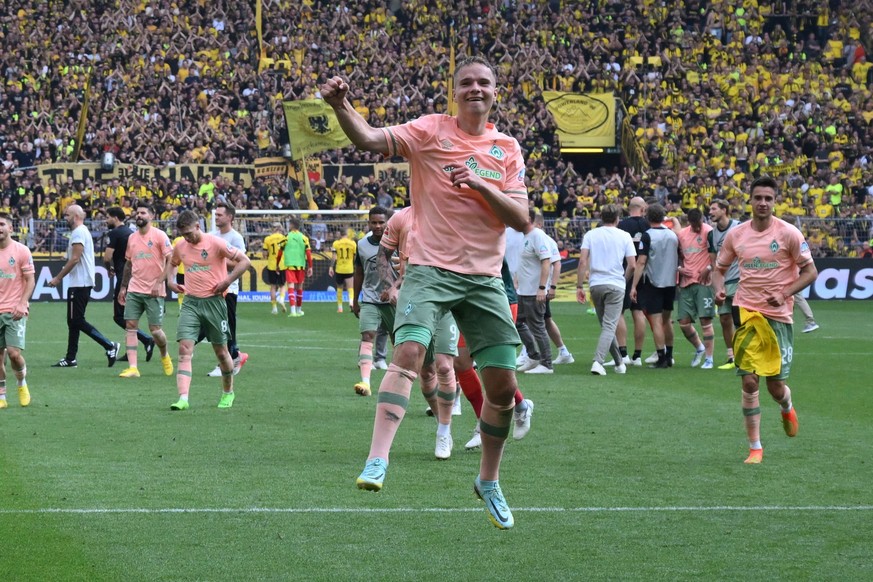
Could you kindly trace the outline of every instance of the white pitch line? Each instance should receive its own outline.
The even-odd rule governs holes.
[[[279,514],[381,514],[404,513],[457,513],[480,512],[481,508],[271,508],[248,507],[250,508],[47,508],[25,509],[0,509],[0,515],[84,514]],[[833,512],[860,512],[873,511],[873,505],[843,506],[794,506],[765,505],[761,506],[690,506],[614,507],[580,507],[574,508],[552,507],[530,507],[512,508],[512,512],[543,513],[632,513],[683,512],[735,512],[768,511]]]

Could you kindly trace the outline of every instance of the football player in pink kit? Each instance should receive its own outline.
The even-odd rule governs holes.
[[[195,345],[202,327],[213,347],[221,370],[223,391],[218,408],[230,408],[234,402],[233,379],[233,361],[227,347],[229,329],[224,294],[230,284],[241,276],[250,267],[250,261],[245,254],[219,237],[201,232],[198,214],[187,210],[179,214],[176,225],[179,233],[184,239],[175,246],[165,274],[168,286],[171,291],[185,294],[178,321],[177,340],[179,344],[178,372],[176,376],[179,400],[171,406],[171,410],[187,410],[189,406],[188,397],[192,374],[192,359]],[[185,266],[185,286],[176,284],[175,276],[179,263]],[[227,262],[235,263],[233,269],[228,273]]]
[[[124,305],[124,318],[126,326],[126,349],[129,367],[119,375],[124,378],[133,378],[140,377],[137,358],[137,331],[139,320],[146,313],[152,338],[160,350],[163,372],[169,377],[173,372],[173,365],[167,349],[167,339],[162,327],[164,312],[165,285],[164,276],[168,261],[173,252],[173,248],[165,232],[152,227],[151,223],[154,218],[154,209],[146,203],[139,203],[136,208],[135,221],[138,230],[128,238],[125,256],[126,260],[118,297],[119,304]]]
[[[420,384],[422,393],[430,408],[437,415],[438,423],[435,451],[436,458],[444,460],[450,458],[453,445],[451,430],[452,411],[456,393],[456,380],[453,363],[454,357],[458,355],[458,333],[456,323],[450,312],[446,312],[436,325],[431,343],[420,371]],[[410,206],[393,213],[387,224],[379,245],[390,251],[396,251],[400,257],[399,276],[391,288],[386,294],[396,300],[396,291],[402,284],[410,248],[417,243],[413,229],[413,211]],[[389,258],[389,254],[380,250],[377,259],[377,266],[382,261],[380,271],[384,271],[387,266],[384,262]]]
[[[710,285],[712,268],[708,250],[708,233],[712,230],[711,226],[702,222],[702,212],[694,207],[688,213],[689,225],[683,228],[677,233],[682,260],[679,269],[678,302],[678,319],[681,330],[686,338],[696,350],[690,366],[695,367],[703,362],[702,369],[713,369],[714,329],[712,323],[715,312],[714,296]],[[703,338],[702,343],[694,326],[695,319],[699,319]]]
[[[26,380],[26,363],[21,351],[25,349],[25,339],[26,325],[29,308],[29,301],[35,286],[35,271],[30,250],[24,245],[12,239],[13,224],[11,215],[4,212],[0,214],[0,410],[8,407],[6,396],[6,376],[5,359],[8,352],[12,371],[17,381],[19,402],[22,407],[29,406],[31,399]]]
[[[408,406],[410,392],[438,320],[451,310],[481,370],[486,391],[480,426],[482,437],[482,459],[473,490],[484,501],[489,518],[498,529],[512,528],[514,521],[499,485],[499,467],[513,412],[513,396],[517,388],[515,373],[516,348],[519,343],[500,276],[505,243],[505,225],[521,230],[528,223],[524,162],[517,140],[499,132],[486,120],[495,101],[496,71],[483,59],[475,57],[462,61],[456,68],[454,97],[458,116],[427,115],[403,125],[380,129],[371,127],[346,98],[350,86],[339,77],[330,78],[321,88],[321,96],[333,107],[343,131],[358,148],[391,156],[403,156],[409,160],[413,229],[420,244],[410,249],[409,263],[398,300],[395,324],[396,342],[392,362],[380,385],[373,436],[366,466],[357,480],[358,487],[379,492],[383,485],[391,442]]]
[[[789,375],[793,352],[793,296],[816,280],[817,272],[808,245],[797,228],[773,216],[777,185],[771,177],[763,176],[752,182],[750,198],[753,212],[751,220],[733,228],[728,233],[717,256],[713,281],[717,300],[725,297],[723,276],[734,260],[738,260],[740,275],[739,286],[733,300],[734,323],[738,326],[734,338],[735,359],[742,382],[742,406],[750,450],[746,463],[762,463],[763,450],[760,439],[759,375],[751,366],[778,369],[778,373],[765,376],[768,392],[780,404],[784,430],[790,438],[798,433],[798,419],[792,403],[791,392],[785,381]]]

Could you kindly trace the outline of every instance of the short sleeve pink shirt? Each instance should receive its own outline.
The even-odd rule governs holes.
[[[792,316],[794,301],[791,296],[779,307],[770,306],[766,300],[767,294],[784,289],[799,278],[799,270],[813,260],[807,243],[799,229],[779,219],[773,218],[771,226],[763,232],[754,231],[750,222],[746,222],[730,230],[727,235],[717,257],[717,263],[720,268],[727,268],[736,257],[740,271],[740,282],[732,304],[762,313],[770,319],[793,324]]]
[[[681,276],[679,281],[680,287],[687,287],[693,284],[701,284],[701,277],[711,264],[708,248],[708,234],[713,228],[707,224],[702,224],[700,233],[694,232],[690,226],[681,229],[678,235],[679,244],[683,257],[683,266],[693,274],[689,276]]]
[[[165,258],[173,253],[173,248],[167,235],[162,231],[151,226],[144,236],[138,229],[129,236],[125,258],[131,263],[131,277],[128,287],[129,292],[148,294],[159,284],[163,282],[165,274]]]
[[[25,287],[24,274],[31,274],[35,272],[32,256],[27,246],[12,240],[10,245],[5,249],[0,249],[0,313],[11,313],[20,303]]]
[[[203,232],[200,242],[194,246],[183,239],[175,247],[171,261],[172,265],[176,266],[181,262],[185,269],[185,288],[188,294],[194,297],[203,298],[214,296],[213,288],[227,278],[227,259],[235,259],[240,251],[219,237]]]
[[[464,133],[458,126],[455,117],[437,114],[424,116],[406,124],[383,129],[390,156],[400,155],[408,159],[410,164],[410,198],[416,239],[426,242],[409,248],[409,263],[433,266],[464,274],[500,276],[505,244],[505,224],[496,216],[480,193],[466,187],[456,188],[451,185],[450,174],[455,167],[465,165],[508,197],[526,206],[525,166],[519,145],[515,139],[498,131],[489,122],[483,135],[475,136]]]
[[[408,256],[407,238],[411,229],[413,216],[411,207],[405,207],[393,213],[391,217],[386,224],[385,229],[380,244],[391,250],[396,250],[400,256],[402,260],[406,260]]]

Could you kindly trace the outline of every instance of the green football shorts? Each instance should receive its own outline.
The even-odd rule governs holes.
[[[23,317],[18,320],[14,320],[11,313],[2,313],[0,316],[0,349],[4,349],[8,347],[18,348],[20,350],[25,350],[25,338],[27,317]]]
[[[768,378],[779,380],[787,380],[790,374],[790,370],[793,358],[793,324],[776,321],[769,318],[765,318],[775,334],[781,355],[781,368],[779,374]],[[736,372],[737,376],[743,376],[751,374],[751,372],[738,368]]]
[[[134,292],[127,292],[124,310],[124,319],[139,321],[145,312],[150,326],[161,326],[163,321],[164,311],[164,297],[153,297],[146,294]]]
[[[499,277],[460,274],[433,266],[409,265],[400,292],[395,319],[395,330],[398,344],[406,340],[402,327],[409,326],[427,329],[432,340],[441,320],[447,312],[451,312],[473,356],[484,348],[503,345],[517,346],[521,343],[511,314],[503,280]],[[420,338],[413,336],[407,339],[426,345]]]
[[[199,298],[185,295],[179,315],[177,331],[177,341],[188,340],[197,341],[201,329],[205,330],[208,341],[214,345],[226,344],[229,332],[227,317],[227,307],[223,296],[216,296],[204,298]]]
[[[733,299],[738,288],[739,280],[725,282],[725,292],[726,296],[725,300],[721,306],[719,306],[717,311],[718,315],[727,315],[732,313]]]
[[[360,302],[359,323],[359,329],[361,333],[366,332],[376,332],[380,325],[385,329],[390,331],[393,339],[394,314],[396,309],[390,304],[377,304]]]
[[[693,284],[679,290],[677,317],[679,321],[689,319],[692,321],[696,321],[701,318],[707,318],[712,319],[715,315],[715,309],[714,296],[711,287],[698,284]]]

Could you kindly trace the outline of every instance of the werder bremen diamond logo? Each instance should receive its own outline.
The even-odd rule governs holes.
[[[770,248],[771,252],[775,254],[779,250],[779,246],[778,242],[774,239],[770,244]]]
[[[10,257],[8,263],[10,266],[14,266],[15,265],[15,261],[14,257]]]
[[[204,249],[201,253],[201,258],[205,260],[206,260],[208,256],[208,252],[205,250]]]

